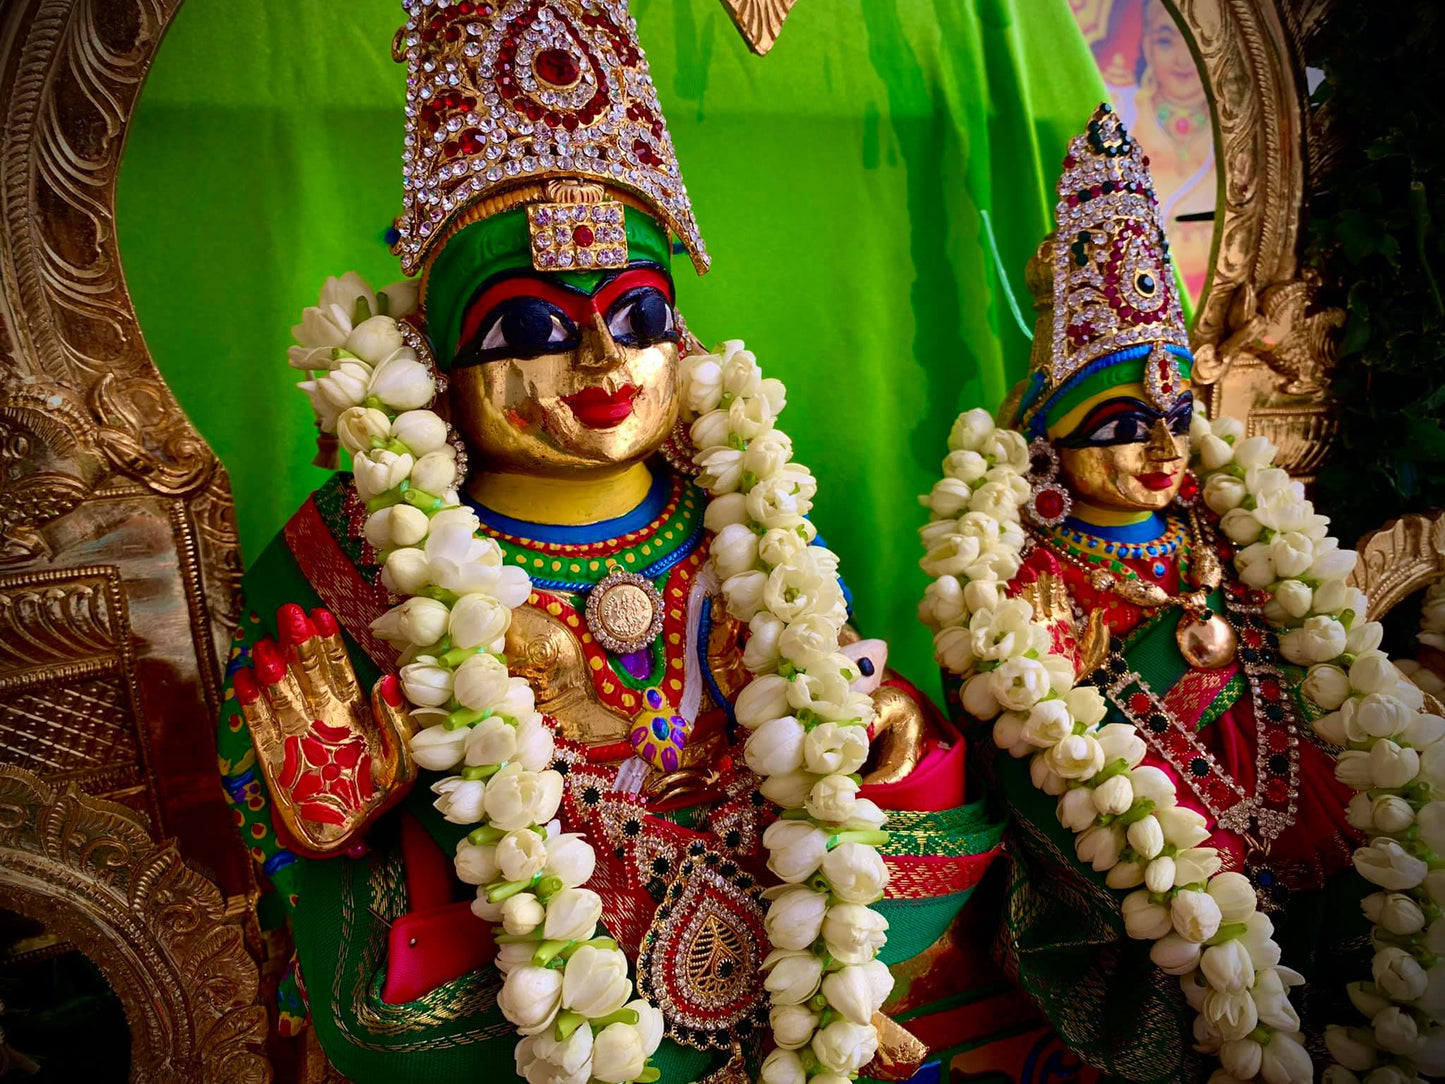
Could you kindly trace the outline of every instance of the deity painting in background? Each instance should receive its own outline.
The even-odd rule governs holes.
[[[1210,106],[1197,64],[1182,31],[1161,0],[1069,0],[1076,19],[1094,55],[1116,112],[1147,153],[1176,267],[1193,302],[1199,301],[1208,274],[1217,184]]]

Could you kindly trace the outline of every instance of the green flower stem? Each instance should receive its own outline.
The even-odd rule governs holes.
[[[468,648],[458,647],[450,650],[438,658],[439,663],[451,669],[459,667],[465,660],[478,654],[485,653],[483,648],[479,647]]]
[[[613,951],[617,951],[619,948],[618,944],[614,939],[606,937],[598,937],[583,943],[600,950]]]
[[[455,730],[475,724],[488,716],[490,712],[464,708],[459,708],[449,714],[442,725],[448,730]]]
[[[637,1084],[652,1084],[661,1079],[661,1073],[655,1066],[648,1065],[636,1079]]]
[[[543,876],[539,874],[535,879],[535,893],[544,901],[562,889],[563,883],[559,877],[553,876]],[[544,834],[545,829],[541,829]]]
[[[479,826],[468,833],[467,840],[474,846],[493,845],[499,842],[507,833],[492,825],[487,824]]]
[[[461,777],[465,780],[474,781],[487,779],[505,767],[505,763],[492,765],[470,765],[463,768],[460,773]]]
[[[532,962],[536,967],[548,967],[552,961],[565,953],[578,943],[572,940],[547,940],[542,942],[533,955]]]
[[[407,503],[429,513],[439,509],[442,505],[440,497],[408,485],[401,496]]]
[[[1119,817],[1116,823],[1126,827],[1141,820],[1150,815],[1154,811],[1155,803],[1152,799],[1140,799],[1133,804],[1130,809]]]
[[[1125,758],[1118,758],[1103,767],[1091,780],[1091,784],[1096,786],[1115,776],[1120,775],[1129,770],[1129,766]]]
[[[582,1014],[568,1010],[559,1014],[554,1025],[554,1039],[559,1042],[564,1041],[581,1026],[586,1023],[586,1019]]]
[[[636,1010],[624,1008],[603,1017],[590,1020],[594,1030],[599,1030],[615,1023],[621,1023],[629,1025],[636,1025],[641,1017]]]
[[[449,635],[445,635],[434,644],[419,649],[417,653],[419,657],[423,655],[436,658],[450,650],[451,642]]]
[[[888,833],[880,830],[849,830],[832,835],[828,842],[828,849],[830,850],[841,844],[850,842],[869,845],[877,847],[886,843],[888,839]]]
[[[429,598],[449,606],[454,605],[459,597],[456,593],[440,587],[434,584],[430,584],[416,591],[416,596]]]
[[[1203,943],[1207,946],[1216,946],[1243,936],[1248,932],[1248,926],[1245,922],[1222,923],[1215,935]]]
[[[401,502],[402,496],[395,490],[389,490],[365,502],[367,511],[373,513]]]
[[[530,878],[522,880],[503,882],[488,889],[488,900],[493,903],[501,902],[531,888],[539,878]]]
[[[520,935],[503,933],[494,936],[494,941],[499,944],[514,944],[541,943],[541,934],[535,930],[531,933]]]

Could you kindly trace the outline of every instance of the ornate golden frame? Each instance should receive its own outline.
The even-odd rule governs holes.
[[[1392,521],[1362,537],[1356,547],[1359,559],[1350,579],[1351,585],[1363,591],[1369,600],[1368,618],[1378,620],[1406,597],[1433,584],[1445,576],[1445,511],[1429,514],[1411,514]]]
[[[1307,480],[1325,456],[1335,429],[1327,391],[1334,360],[1334,334],[1344,321],[1341,309],[1316,307],[1317,275],[1301,266],[1302,223],[1311,185],[1327,156],[1321,119],[1308,110],[1303,52],[1329,7],[1330,0],[1166,0],[1191,40],[1212,106],[1220,180],[1213,267],[1192,329],[1196,381],[1210,414],[1224,413],[1246,419],[1251,434],[1266,434],[1281,449],[1280,463]]]
[[[236,1084],[262,1084],[272,1076],[262,1051],[266,1032],[265,1009],[257,1003],[258,978],[255,964],[245,949],[241,922],[225,913],[225,904],[216,885],[187,867],[173,845],[156,844],[143,817],[124,805],[82,795],[73,783],[61,790],[20,769],[0,764],[0,899],[9,907],[60,931],[98,966],[123,1003],[131,1032],[132,1082],[226,1081]]]
[[[262,1082],[270,1078],[256,964],[246,951],[255,879],[217,785],[212,727],[220,706],[220,669],[237,619],[240,566],[226,473],[171,396],[147,351],[122,275],[115,234],[115,187],[128,122],[145,75],[179,0],[16,0],[0,5],[0,901],[31,916],[90,956],[123,1000],[132,1032],[132,1080]]]

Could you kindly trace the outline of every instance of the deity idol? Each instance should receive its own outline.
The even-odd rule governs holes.
[[[350,1080],[474,1080],[478,1071],[516,1071],[531,1081],[742,1080],[759,1067],[768,1081],[910,1076],[927,1049],[878,1010],[916,1007],[947,969],[939,943],[997,845],[999,832],[963,803],[962,741],[907,683],[885,670],[885,645],[852,634],[836,562],[806,518],[816,484],[776,423],[785,392],[736,340],[709,354],[687,331],[673,301],[674,238],[701,273],[709,263],[625,0],[528,0],[504,4],[412,1],[394,47],[408,67],[405,206],[397,246],[410,282],[376,292],[355,276],[330,281],[299,327],[292,355],[323,428],[350,452],[355,474],[339,474],[310,498],[246,574],[253,619],[235,646],[219,750],[236,820],[264,874],[263,925],[294,937],[295,967],[279,992],[284,1030],[311,1025],[327,1060]],[[910,958],[909,990],[891,998],[889,966]]]
[[[1004,966],[1041,1007],[1065,1045],[1112,1080],[1305,1082],[1316,1079],[1305,1037],[1325,1032],[1332,1081],[1412,1081],[1445,1066],[1445,969],[1438,969],[1445,833],[1445,719],[1422,712],[1423,697],[1379,652],[1380,625],[1365,620],[1366,599],[1345,583],[1356,556],[1339,548],[1297,484],[1271,464],[1272,446],[1231,419],[1205,420],[1189,389],[1191,357],[1147,159],[1111,109],[1103,105],[1070,146],[1058,188],[1057,225],[1028,268],[1038,313],[1031,372],[994,421],[978,410],[956,422],[924,536],[931,584],[920,612],[933,627],[955,717],[993,753],[985,775],[1011,816],[1009,872],[1000,941]],[[1368,969],[1360,900],[1373,929],[1374,961]],[[1373,1027],[1345,1027],[1361,1010]]]

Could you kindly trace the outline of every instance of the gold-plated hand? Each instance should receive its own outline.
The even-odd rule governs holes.
[[[295,852],[312,857],[328,857],[358,844],[372,823],[406,794],[417,774],[407,746],[414,729],[396,678],[387,674],[376,683],[368,700],[362,695],[335,618],[322,608],[307,614],[299,605],[287,604],[276,613],[280,644],[266,637],[252,648],[252,666],[238,670],[232,680],[271,796],[277,829],[290,837],[284,841]]]

